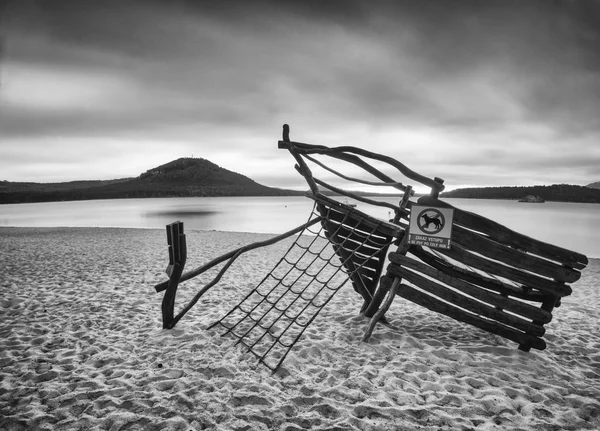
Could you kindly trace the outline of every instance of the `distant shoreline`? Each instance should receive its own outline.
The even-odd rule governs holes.
[[[549,186],[523,186],[468,188],[458,189],[442,193],[440,199],[449,198],[490,199],[513,200],[517,201],[528,196],[535,196],[547,202],[576,203],[600,203],[600,189],[582,186],[563,184],[557,184]]]
[[[190,198],[242,198],[246,197],[250,198],[271,197],[275,198],[298,197],[304,197],[304,192],[299,192],[299,194],[261,195],[226,195],[204,196],[187,196],[183,195],[163,196],[115,197],[90,198],[84,197],[76,199],[43,200],[28,201],[5,201],[0,193],[0,206],[5,205],[33,204],[44,203],[75,202],[113,200],[142,199],[167,199]],[[490,200],[497,200],[518,202],[521,198],[507,197],[491,197],[469,196],[449,196],[444,194],[439,196],[441,200],[448,199]],[[585,201],[567,200],[545,199],[539,204],[548,203],[579,203],[600,204],[600,201]],[[401,199],[401,195],[383,194],[366,194],[358,196],[368,197],[391,198]],[[419,194],[414,197],[417,198],[428,194]],[[530,202],[520,202],[525,204]]]

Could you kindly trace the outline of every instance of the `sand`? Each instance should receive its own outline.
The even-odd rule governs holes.
[[[275,374],[257,362],[254,356],[208,327],[264,276],[290,243],[283,243],[245,255],[215,287],[171,330],[162,330],[160,310],[162,295],[154,292],[153,284],[166,279],[167,249],[163,230],[91,228],[0,228],[0,430],[306,430],[600,430],[600,260],[593,259],[547,328],[547,350],[521,353],[514,343],[432,313],[402,299],[396,299],[389,312],[390,327],[378,325],[369,343],[360,342],[368,321],[358,315],[361,301],[349,285],[343,288],[310,327]],[[188,268],[193,268],[227,251],[269,237],[252,233],[188,232]],[[198,290],[207,277],[182,283],[178,296],[180,305]]]

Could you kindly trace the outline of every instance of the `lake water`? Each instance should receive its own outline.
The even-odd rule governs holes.
[[[265,233],[282,233],[304,223],[310,215],[313,204],[310,199],[303,197],[214,197],[210,198],[162,198],[103,200],[0,205],[0,226],[43,227],[69,226],[80,227],[110,227],[161,228],[174,221],[179,220],[184,222],[186,230],[214,230]],[[548,202],[544,204],[531,204],[500,200],[444,199],[459,208],[480,214],[528,236],[585,254],[589,257],[600,258],[600,205]],[[367,210],[367,206],[359,203],[358,208],[382,219],[387,219],[392,216],[387,209],[376,208]],[[395,198],[388,201],[396,204]]]

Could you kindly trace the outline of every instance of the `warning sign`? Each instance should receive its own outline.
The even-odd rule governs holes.
[[[451,238],[454,210],[449,208],[441,208],[428,206],[412,205],[409,227],[409,244],[413,244],[425,246],[433,248],[440,248],[449,249],[451,246]]]

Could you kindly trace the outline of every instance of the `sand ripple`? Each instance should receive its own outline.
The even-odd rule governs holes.
[[[0,228],[0,429],[5,430],[280,430],[588,430],[600,429],[600,260],[592,260],[582,279],[573,286],[574,294],[564,300],[548,327],[547,351],[523,353],[508,341],[445,318],[398,299],[389,312],[391,326],[377,326],[369,344],[360,343],[367,322],[357,314],[361,302],[350,287],[342,289],[300,340],[277,373],[272,374],[231,340],[205,328],[223,314],[233,302],[259,281],[290,244],[280,244],[242,258],[231,271],[171,332],[161,330],[160,305],[162,295],[154,293],[153,284],[165,278],[166,241],[162,230],[49,228]],[[193,267],[235,247],[265,238],[261,235],[214,232],[188,232],[189,267]],[[195,279],[180,286],[179,305],[192,296],[203,281]]]

